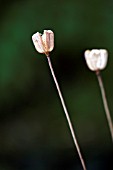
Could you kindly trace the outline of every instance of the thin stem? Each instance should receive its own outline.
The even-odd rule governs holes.
[[[47,56],[48,62],[51,72],[52,75],[57,89],[60,99],[64,112],[69,126],[73,140],[79,156],[83,169],[83,170],[87,170],[86,169],[85,163],[80,150],[76,137],[74,131],[72,124],[70,119],[69,114],[66,107],[62,94],[58,83],[53,69],[51,61],[49,56]]]
[[[112,140],[113,143],[113,126],[112,119],[111,118],[109,109],[106,96],[104,87],[102,79],[100,72],[101,71],[96,71],[96,73],[99,84],[101,92],[103,103],[106,115],[107,121],[108,121],[108,125],[109,127]]]

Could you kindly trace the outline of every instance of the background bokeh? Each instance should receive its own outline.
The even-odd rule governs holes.
[[[108,170],[112,169],[113,153],[113,149],[109,131],[104,111],[98,84],[95,74],[88,69],[85,62],[83,53],[86,49],[99,48],[106,48],[109,52],[109,59],[107,67],[102,73],[104,84],[106,91],[112,118],[113,118],[113,80],[112,76],[113,70],[113,0],[54,0],[22,0],[18,1],[10,0],[0,0],[0,170],[75,170],[82,170],[80,161],[72,140],[64,114],[51,76],[46,57],[37,53],[32,43],[31,36],[38,31],[42,33],[44,29],[50,29],[54,31],[55,35],[55,48],[51,54],[51,58],[56,75],[64,96],[74,127],[81,150],[87,164],[88,170]]]

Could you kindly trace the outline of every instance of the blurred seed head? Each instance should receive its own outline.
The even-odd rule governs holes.
[[[103,49],[94,49],[92,50],[86,50],[85,53],[84,52],[86,62],[89,69],[93,71],[103,70],[106,66],[107,64],[108,54],[107,50]]]

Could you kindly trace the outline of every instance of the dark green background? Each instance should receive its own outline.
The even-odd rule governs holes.
[[[107,68],[102,73],[105,88],[112,117],[113,117],[113,80],[112,76],[113,70],[113,0],[107,0],[47,0],[22,0],[18,1],[10,0],[1,0],[0,3],[0,170],[82,170],[80,161],[72,140],[65,117],[51,76],[46,57],[36,52],[31,39],[32,35],[38,31],[42,33],[44,29],[50,29],[54,31],[55,37],[55,48],[51,54],[51,58],[56,75],[64,96],[75,130],[79,144],[89,170],[110,170],[110,163],[112,166],[113,149],[109,131],[106,119],[100,92],[97,80],[95,74],[87,68],[84,58],[84,52],[86,49],[99,48],[106,48],[109,53],[109,58]]]

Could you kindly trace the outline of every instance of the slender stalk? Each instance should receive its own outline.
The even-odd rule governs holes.
[[[96,73],[99,84],[101,92],[103,103],[106,115],[106,116],[108,123],[109,128],[112,140],[113,143],[113,126],[112,119],[111,118],[109,109],[106,96],[104,87],[102,79],[100,72],[101,71],[96,71]]]
[[[66,107],[62,94],[58,83],[53,69],[51,61],[49,56],[47,56],[48,62],[51,72],[52,75],[57,89],[60,99],[64,112],[69,126],[73,140],[79,156],[83,169],[83,170],[87,170],[86,169],[85,163],[80,150],[76,137],[74,131],[72,124],[70,119],[69,114]]]

